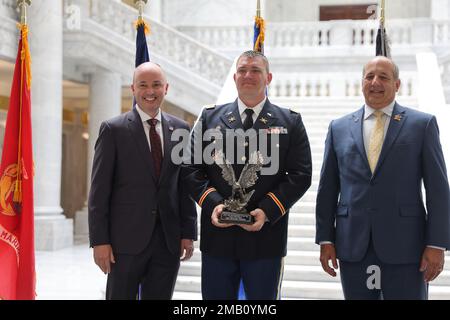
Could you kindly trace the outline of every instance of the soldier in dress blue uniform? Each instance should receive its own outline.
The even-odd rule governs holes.
[[[290,207],[300,199],[310,186],[312,169],[309,141],[300,114],[291,110],[273,105],[266,96],[266,89],[272,79],[267,58],[259,52],[247,51],[239,57],[234,78],[238,93],[238,99],[229,104],[205,107],[196,123],[192,140],[192,152],[196,153],[195,134],[203,135],[207,129],[221,134],[221,140],[203,141],[200,146],[202,151],[212,143],[228,146],[226,132],[234,131],[243,132],[255,131],[258,150],[268,150],[266,154],[270,159],[270,164],[266,164],[258,174],[256,184],[251,188],[254,192],[251,197],[246,208],[254,218],[254,223],[249,225],[224,223],[218,222],[224,207],[223,201],[231,196],[232,188],[223,177],[221,168],[214,163],[209,163],[202,157],[200,163],[192,153],[190,164],[185,166],[185,181],[190,189],[191,195],[201,208],[201,238],[200,247],[202,254],[202,294],[204,299],[237,299],[241,278],[248,299],[279,299],[283,270],[283,258],[286,254],[288,218]],[[250,152],[239,152],[250,144],[246,139],[244,144],[234,145],[234,159],[228,159],[232,164],[237,180]],[[267,139],[259,139],[261,133],[266,134]],[[263,170],[272,165],[272,170]]]

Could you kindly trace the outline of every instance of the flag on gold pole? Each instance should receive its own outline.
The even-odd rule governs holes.
[[[30,4],[30,0],[18,0],[22,13],[22,20],[19,25],[20,31],[20,37],[12,85],[6,124],[4,142],[0,170],[0,299],[15,300],[28,300],[35,299],[35,284],[36,280],[35,269],[34,234],[33,178],[34,174],[33,170],[31,110],[31,100],[30,96],[31,84],[31,60],[28,42],[28,28],[26,22],[26,3]]]

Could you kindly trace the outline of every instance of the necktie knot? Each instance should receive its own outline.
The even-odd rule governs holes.
[[[381,111],[379,110],[375,110],[377,111],[373,111],[375,112],[373,113],[376,118],[379,119],[385,114]]]
[[[155,127],[158,122],[158,120],[154,118],[150,118],[152,119],[147,120],[148,124],[152,127]]]
[[[244,112],[246,113],[247,117],[252,117],[254,112],[255,111],[249,108],[246,108]]]

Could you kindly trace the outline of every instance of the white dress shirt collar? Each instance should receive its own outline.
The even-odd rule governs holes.
[[[144,123],[148,121],[148,120],[152,118],[146,113],[136,104],[135,106],[137,111],[139,114],[141,119]],[[159,108],[157,115],[154,118],[158,120],[158,123],[161,123],[161,112]]]
[[[396,102],[394,99],[390,104],[383,108],[378,110],[382,111],[382,112],[390,117],[391,117],[393,112],[394,106]],[[366,104],[364,106],[364,120],[366,120],[378,109],[375,109]]]
[[[267,99],[267,97],[265,97],[262,101],[255,106],[256,107],[251,108],[254,112],[254,119],[257,119]],[[241,119],[245,114],[245,109],[249,108],[238,98],[238,104],[239,114],[241,115]]]

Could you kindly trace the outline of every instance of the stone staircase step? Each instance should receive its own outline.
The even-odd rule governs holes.
[[[315,236],[315,226],[313,225],[296,225],[289,223],[288,230],[288,237],[307,237],[314,238]]]
[[[343,299],[342,288],[340,282],[323,282],[301,281],[283,281],[282,285],[281,294],[283,300],[283,297],[295,299],[331,299],[329,300]]]
[[[289,224],[296,225],[314,225],[315,227],[315,214],[313,213],[298,213],[298,211],[292,210],[289,214]]]
[[[317,251],[320,249],[318,245],[314,243],[314,238],[306,237],[290,237],[288,241],[288,245],[287,246],[288,250],[307,251]]]

